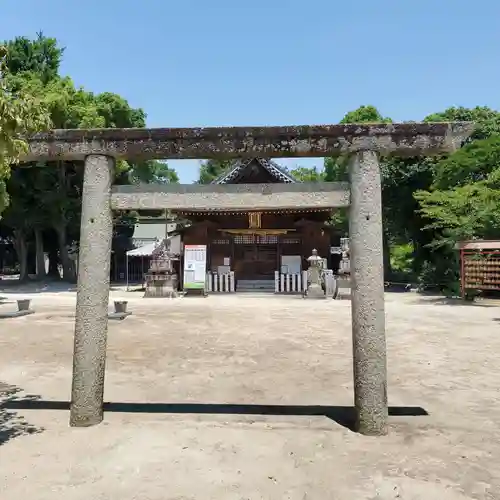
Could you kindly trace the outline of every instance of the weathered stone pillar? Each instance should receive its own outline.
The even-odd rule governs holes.
[[[352,294],[352,322],[354,377],[354,395],[357,419],[356,426],[359,432],[366,435],[382,435],[386,433],[388,416],[384,297],[381,184],[379,164],[377,154],[370,151],[363,151],[353,155],[350,166],[351,202],[349,223],[350,235]]]
[[[83,188],[76,313],[75,326],[72,388],[70,419],[70,426],[89,426],[101,423],[103,416],[103,400],[108,318],[109,283],[112,230],[112,214],[110,204],[114,159],[99,154],[86,157]]]

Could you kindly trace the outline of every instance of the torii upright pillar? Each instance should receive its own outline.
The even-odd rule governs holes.
[[[349,223],[351,259],[352,327],[354,378],[354,394],[356,414],[356,427],[359,432],[366,435],[384,435],[387,431],[388,412],[384,297],[384,281],[382,224],[381,182],[378,155],[372,151],[363,151],[352,155],[350,166],[351,199]]]
[[[95,425],[103,420],[103,396],[107,339],[110,266],[112,234],[111,188],[114,163],[114,159],[103,155],[91,155],[86,157],[83,188],[78,275],[77,301],[75,323],[72,394],[70,412],[70,425],[81,427]]]

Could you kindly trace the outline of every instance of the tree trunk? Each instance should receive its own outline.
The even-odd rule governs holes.
[[[54,280],[60,280],[59,265],[58,246],[57,239],[57,235],[53,229],[54,228],[46,228],[43,234],[44,238],[44,247],[47,251],[49,264],[47,277]]]
[[[49,263],[48,276],[52,279],[60,279],[59,266],[59,260],[58,253],[56,249],[50,249],[48,252]]]
[[[73,263],[69,255],[66,238],[66,227],[63,225],[53,228],[57,231],[60,258],[63,271],[63,275],[62,277],[64,281],[71,282],[75,282],[75,275]]]
[[[20,267],[20,281],[25,281],[29,279],[28,272],[28,252],[25,232],[21,230],[15,230],[14,233],[15,238],[14,240],[14,244],[17,254]]]
[[[383,249],[384,271],[384,276],[386,281],[390,281],[392,278],[392,270],[390,254],[390,250],[389,237],[386,231],[384,229],[383,234]]]
[[[31,242],[27,242],[27,269],[28,275],[32,276],[36,275],[36,253]]]
[[[36,260],[36,272],[37,280],[43,280],[46,278],[45,259],[43,241],[43,234],[42,230],[38,228],[34,230],[35,236]]]

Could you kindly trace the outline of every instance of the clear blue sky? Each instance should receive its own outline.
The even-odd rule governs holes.
[[[57,38],[66,49],[62,72],[93,92],[110,91],[123,95],[133,107],[142,107],[147,113],[149,126],[313,124],[338,122],[345,113],[363,104],[374,104],[384,114],[396,120],[421,119],[427,114],[455,105],[500,107],[500,0],[360,0],[349,2],[330,0],[176,0],[86,0],[79,2],[72,0],[3,0],[0,12],[0,38],[9,39],[18,35],[33,36],[38,30]],[[197,177],[198,164],[195,160],[169,163],[176,168],[183,182],[190,182]],[[287,166],[323,164],[319,159],[284,161]]]

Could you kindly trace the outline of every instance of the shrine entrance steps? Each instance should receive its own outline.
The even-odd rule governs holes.
[[[237,280],[236,288],[236,292],[258,292],[275,293],[275,283],[274,279],[249,279],[247,280]]]

